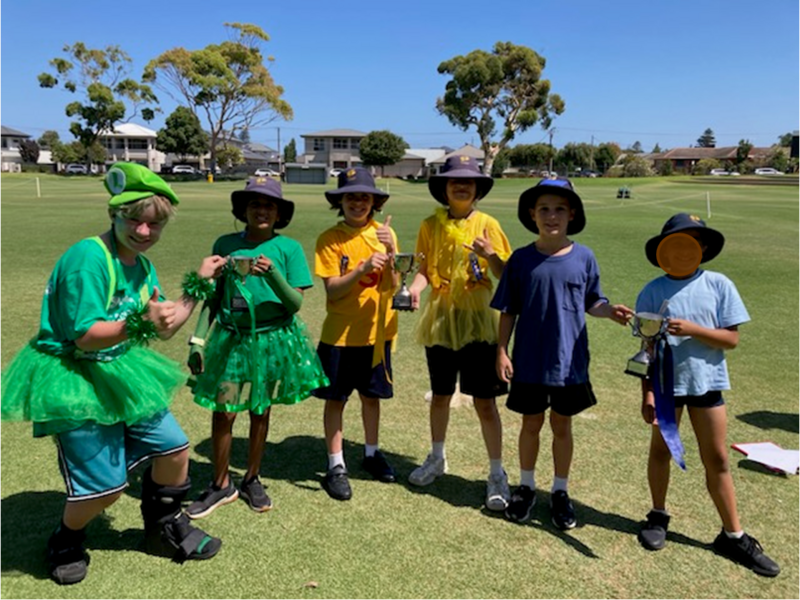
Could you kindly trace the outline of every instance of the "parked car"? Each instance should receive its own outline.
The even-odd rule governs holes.
[[[740,173],[735,171],[728,171],[724,169],[719,168],[717,169],[713,169],[708,173],[713,176],[740,176]]]
[[[783,175],[782,171],[772,168],[758,168],[753,172],[757,175]]]
[[[257,177],[278,177],[279,173],[271,169],[267,168],[260,168],[255,171],[254,174]]]
[[[341,173],[342,169],[334,168],[329,171],[329,176],[333,178],[338,178],[339,174]]]
[[[172,169],[172,174],[196,174],[196,170],[192,166],[188,165],[174,165]]]
[[[65,168],[64,172],[68,174],[81,174],[85,175],[88,174],[88,170],[85,164],[68,164]]]

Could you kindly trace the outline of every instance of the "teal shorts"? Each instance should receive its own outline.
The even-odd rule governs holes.
[[[59,464],[67,489],[67,501],[85,501],[117,493],[127,487],[127,471],[148,459],[171,454],[181,451],[189,446],[188,440],[172,414],[167,409],[128,427],[122,422],[112,425],[100,425],[91,421],[76,429],[53,436],[58,449]]]

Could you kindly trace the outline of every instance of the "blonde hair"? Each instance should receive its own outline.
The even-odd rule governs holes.
[[[113,219],[118,216],[124,219],[133,218],[137,218],[152,206],[155,208],[157,221],[169,221],[176,215],[177,209],[168,198],[158,195],[154,195],[143,199],[118,206],[109,208],[109,216]]]

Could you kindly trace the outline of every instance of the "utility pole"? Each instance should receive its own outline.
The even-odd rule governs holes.
[[[282,171],[282,156],[280,136],[280,127],[277,127],[277,143],[278,149],[277,147],[278,155],[278,170],[279,176]]]
[[[595,165],[593,156],[594,152],[594,137],[592,134],[591,139],[590,161],[589,169],[595,170]]]
[[[549,132],[549,142],[550,154],[549,167],[549,171],[552,175],[553,169],[553,139],[555,128],[551,128]]]

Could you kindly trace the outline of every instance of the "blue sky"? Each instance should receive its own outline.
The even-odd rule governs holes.
[[[294,120],[251,131],[251,140],[277,147],[277,126],[281,128],[281,145],[299,135],[325,129],[390,130],[403,136],[412,148],[479,143],[474,130],[460,131],[434,110],[448,78],[437,73],[439,62],[476,49],[490,50],[498,40],[532,47],[548,61],[543,74],[566,102],[566,112],[555,120],[554,144],[615,141],[624,148],[639,140],[647,152],[657,143],[663,148],[693,145],[707,127],[713,128],[718,146],[735,145],[745,137],[757,146],[771,146],[782,133],[798,129],[798,2],[791,0],[676,0],[672,2],[574,0],[353,1],[340,3],[316,1],[170,1],[163,4],[85,0],[75,3],[38,0],[5,0],[2,5],[2,56],[0,117],[3,124],[38,137],[46,129],[56,129],[66,141],[71,139],[64,107],[73,97],[66,92],[38,88],[36,77],[66,44],[82,41],[92,48],[118,43],[131,57],[137,78],[148,60],[175,46],[194,50],[225,39],[224,22],[247,22],[259,25],[272,37],[263,50],[276,58],[270,69],[294,110]],[[513,143],[546,142],[547,134],[537,126],[517,137]],[[177,104],[160,91],[163,112],[149,126],[157,130]]]

